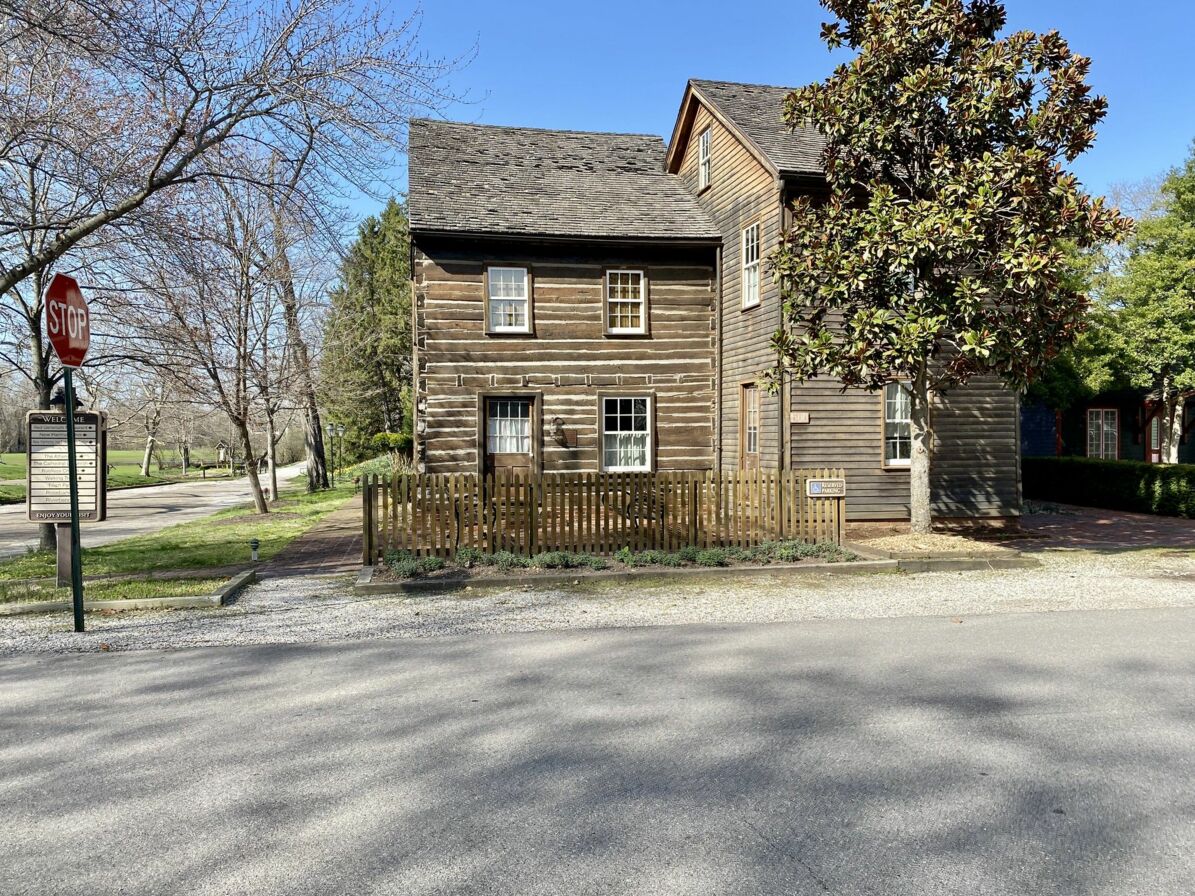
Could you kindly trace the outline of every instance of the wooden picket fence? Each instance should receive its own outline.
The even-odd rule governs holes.
[[[744,548],[775,540],[842,543],[845,520],[844,499],[806,497],[807,480],[844,477],[841,469],[707,473],[588,473],[527,476],[479,476],[475,474],[412,474],[389,477],[367,476],[363,482],[364,563],[369,566],[391,549],[422,556],[452,557],[458,548],[471,547],[490,553],[506,551],[527,555],[556,550],[610,555],[624,547],[634,550],[677,550],[690,545],[702,548],[738,546]]]

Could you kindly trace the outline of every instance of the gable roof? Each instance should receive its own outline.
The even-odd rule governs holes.
[[[696,110],[694,99],[702,101],[723,124],[735,133],[762,163],[778,175],[823,176],[822,156],[825,144],[820,134],[809,128],[790,129],[782,118],[784,98],[795,88],[697,79],[692,79],[688,83],[668,153],[669,171],[677,170]]]
[[[657,136],[581,132],[493,126],[418,119],[411,122],[409,145],[409,210],[411,231],[602,239],[718,241],[719,230],[683,185],[664,171],[664,142]]]

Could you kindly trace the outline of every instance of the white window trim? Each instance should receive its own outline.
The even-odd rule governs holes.
[[[756,222],[742,229],[740,241],[740,273],[741,305],[744,310],[757,307],[761,304],[762,286],[760,277],[761,259],[761,231],[760,224]],[[754,262],[746,263],[748,240],[748,233],[755,232],[756,257]],[[753,269],[755,273],[755,289],[753,298],[748,296],[747,273],[748,269]]]
[[[605,274],[604,283],[604,303],[603,310],[606,335],[643,335],[647,333],[648,312],[646,291],[647,281],[646,272],[641,269],[608,269]],[[640,326],[636,328],[630,327],[617,327],[611,326],[611,308],[610,277],[617,274],[638,274],[639,281]],[[620,299],[619,302],[633,301]]]
[[[699,148],[698,167],[698,189],[703,190],[710,186],[712,178],[712,127],[706,127],[699,136],[698,143]]]
[[[890,423],[898,423],[911,422],[911,416],[909,421],[889,419],[888,414],[887,390],[893,385],[901,387],[909,391],[908,385],[904,383],[889,383],[881,394],[883,409],[883,439],[881,447],[884,467],[890,469],[903,469],[911,467],[911,457],[907,459],[901,458],[889,459],[887,455],[888,427]]]
[[[485,313],[486,332],[491,333],[510,333],[527,334],[532,332],[532,310],[530,276],[529,268],[524,267],[492,265],[487,267],[486,284],[486,298]],[[523,302],[525,306],[525,324],[521,326],[493,326],[491,308],[493,301],[509,301],[508,297],[494,297],[491,292],[492,284],[491,274],[495,271],[516,271],[522,273],[524,291]]]
[[[1086,456],[1098,459],[1111,460],[1117,460],[1120,456],[1120,431],[1119,408],[1093,407],[1087,409]],[[1098,414],[1100,422],[1100,434],[1099,453],[1091,454],[1091,422],[1092,414]],[[1113,420],[1112,433],[1114,437],[1114,444],[1112,454],[1108,455],[1105,450],[1106,442],[1105,436],[1109,419]]]
[[[600,397],[598,405],[599,419],[599,440],[598,445],[600,469],[604,472],[652,472],[654,457],[654,397],[649,394],[637,394],[635,395],[605,395]],[[605,465],[605,439],[607,432],[605,425],[605,401],[632,400],[641,399],[646,401],[647,442],[646,453],[646,465],[642,467],[610,466]]]

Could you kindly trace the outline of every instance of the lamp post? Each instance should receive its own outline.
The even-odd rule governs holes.
[[[343,459],[344,447],[343,440],[345,433],[345,426],[342,424],[337,424],[336,428],[338,437],[340,441],[339,447],[341,454],[341,463],[343,463]]]
[[[329,461],[331,485],[335,487],[335,437],[336,425],[330,422],[326,426],[326,430],[328,435],[329,451]]]

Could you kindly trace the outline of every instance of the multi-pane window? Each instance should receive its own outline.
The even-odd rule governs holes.
[[[699,136],[699,189],[704,189],[710,185],[711,179],[711,129],[707,127]]]
[[[646,305],[644,291],[644,276],[642,271],[628,270],[609,270],[606,277],[606,310],[607,318],[606,327],[608,333],[646,333]]]
[[[609,471],[650,471],[651,443],[650,399],[646,397],[611,397],[603,399],[602,416],[602,435],[603,469]]]
[[[1087,456],[1106,459],[1117,459],[1119,455],[1119,415],[1117,409],[1089,409],[1087,431]]]
[[[745,228],[742,232],[741,242],[742,246],[742,308],[754,307],[760,303],[760,227],[758,223]]]
[[[490,332],[529,332],[528,270],[524,268],[500,267],[490,267],[487,272],[488,290],[487,296],[489,328]]]
[[[487,450],[489,454],[531,454],[531,401],[527,399],[490,399],[488,403],[487,420]]]
[[[911,395],[906,385],[899,383],[888,383],[884,390],[884,461],[886,466],[893,467],[909,466],[911,462]]]
[[[757,456],[759,451],[760,415],[759,390],[755,384],[747,384],[742,387],[741,404],[742,448],[745,458],[749,462],[752,456]]]

